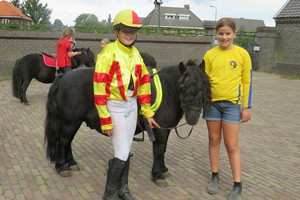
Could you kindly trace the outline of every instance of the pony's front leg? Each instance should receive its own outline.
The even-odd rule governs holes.
[[[164,156],[166,148],[166,145],[168,137],[170,131],[160,130],[154,129],[155,136],[155,140],[153,143],[153,155],[154,157],[152,171],[152,179],[158,187],[166,187],[168,186],[164,173],[168,172],[168,170],[165,165],[164,160]]]

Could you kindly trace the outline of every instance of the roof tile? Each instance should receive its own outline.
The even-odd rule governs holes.
[[[19,17],[29,19],[31,18],[27,16],[22,13],[22,11],[9,2],[8,2],[4,0],[0,1],[0,15],[1,17],[5,16],[10,17]]]
[[[274,17],[274,19],[283,18],[291,18],[300,17],[300,1],[298,0],[287,0],[287,1]]]

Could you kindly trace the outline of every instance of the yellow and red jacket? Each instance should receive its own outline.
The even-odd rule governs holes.
[[[98,55],[93,79],[94,89],[94,100],[98,113],[102,130],[109,130],[113,128],[112,121],[106,105],[108,99],[127,101],[128,86],[130,82],[131,76],[134,84],[134,91],[132,97],[136,96],[141,107],[141,114],[146,118],[153,117],[154,113],[151,109],[151,98],[150,75],[137,49],[133,45],[130,49],[126,47],[117,40],[113,43],[107,44],[103,50]]]

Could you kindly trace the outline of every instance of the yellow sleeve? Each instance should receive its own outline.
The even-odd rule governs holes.
[[[244,62],[242,74],[243,93],[243,108],[251,108],[252,106],[252,66],[251,59],[249,54],[245,49],[244,58]]]
[[[146,118],[152,117],[154,116],[154,112],[151,109],[151,90],[150,75],[143,61],[142,62],[142,71],[140,84],[138,90],[138,101],[141,107],[141,114]]]
[[[109,113],[106,106],[107,100],[109,96],[109,91],[106,90],[107,84],[108,83],[110,82],[112,78],[109,73],[111,66],[111,58],[109,58],[109,55],[102,51],[99,55],[98,55],[96,64],[95,69],[93,81],[94,91],[94,100],[97,111],[100,119],[101,129],[104,130],[109,130],[113,128],[112,121]]]

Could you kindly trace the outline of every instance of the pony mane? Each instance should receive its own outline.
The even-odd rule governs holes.
[[[186,65],[189,66],[196,66],[197,64],[197,60],[195,59],[192,59],[188,60]]]
[[[204,71],[204,62],[203,62],[199,65],[197,64],[199,60],[195,60],[189,59],[185,65],[182,63],[185,66],[185,70],[181,77],[178,81],[177,85],[178,91],[179,96],[181,96],[181,101],[185,104],[187,104],[202,107],[211,100],[211,94],[209,81],[208,77]],[[197,101],[199,105],[194,105]]]
[[[153,56],[151,54],[144,52],[140,52],[140,54],[142,57],[144,61],[144,63],[147,67],[156,68],[157,68],[157,63]]]
[[[87,55],[87,56],[89,60],[89,64],[88,62],[89,67],[94,67],[96,63],[95,59],[95,55],[93,51],[91,50],[89,49],[91,48],[75,48],[71,51],[76,52],[81,52]]]

